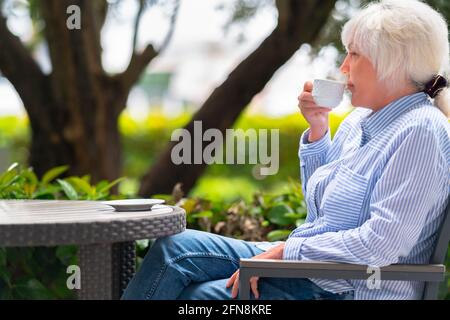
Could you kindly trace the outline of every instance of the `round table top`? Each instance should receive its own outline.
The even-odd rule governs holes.
[[[169,235],[185,231],[185,212],[182,208],[163,205],[155,205],[151,211],[116,212],[113,208],[98,201],[46,200],[1,200],[0,205],[0,246],[48,246],[66,244],[85,244],[122,242],[140,239],[150,239]]]

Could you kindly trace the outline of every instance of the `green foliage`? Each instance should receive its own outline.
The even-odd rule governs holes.
[[[62,179],[55,179],[68,170],[67,166],[56,167],[46,172],[40,181],[31,168],[21,168],[17,163],[13,163],[4,173],[0,174],[0,199],[58,199],[81,200],[100,200],[108,198],[110,189],[125,179],[123,177],[111,182],[104,180],[94,185],[90,185],[90,176],[85,176],[81,178],[72,176]],[[55,180],[57,183],[50,183]]]
[[[252,201],[237,200],[233,201],[213,200],[196,197],[176,199],[166,195],[165,198],[168,203],[175,204],[184,208],[187,214],[187,224],[188,228],[196,229],[251,241],[278,240],[282,240],[286,239],[292,229],[304,222],[306,215],[306,207],[299,182],[291,181],[283,190],[276,193],[268,193],[258,192],[252,195]],[[161,195],[155,195],[155,197],[161,197]]]

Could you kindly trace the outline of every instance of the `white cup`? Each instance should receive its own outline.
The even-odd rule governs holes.
[[[323,107],[334,108],[338,106],[342,100],[345,88],[345,83],[326,79],[315,79],[313,83],[313,89],[312,93],[315,103],[319,106]]]

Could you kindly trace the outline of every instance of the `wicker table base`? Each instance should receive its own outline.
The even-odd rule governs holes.
[[[104,300],[119,299],[135,272],[135,246],[134,242],[122,242],[124,243],[106,244],[82,245],[79,249],[79,264],[81,272],[81,289],[78,294],[79,299],[100,299]]]

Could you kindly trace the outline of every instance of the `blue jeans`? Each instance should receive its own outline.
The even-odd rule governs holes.
[[[188,229],[184,232],[156,240],[145,257],[141,267],[124,292],[122,299],[146,300],[150,299],[179,300],[220,300],[231,299],[231,288],[226,288],[226,283],[230,277],[239,267],[239,258],[250,258],[263,252],[255,243],[243,241],[205,232]],[[336,294],[323,290],[308,279],[260,278],[258,284],[260,299],[266,300],[279,299],[307,300],[316,299],[331,299],[336,300],[353,299],[353,293]]]

